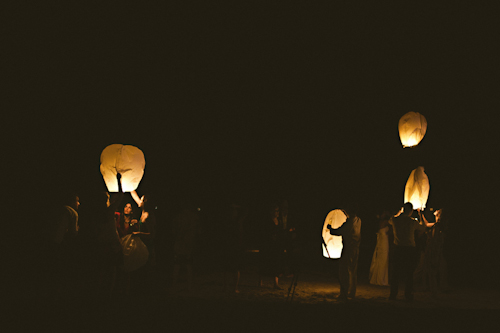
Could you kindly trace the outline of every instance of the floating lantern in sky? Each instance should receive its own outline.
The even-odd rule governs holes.
[[[323,256],[327,258],[337,259],[341,257],[342,248],[343,248],[341,236],[331,235],[327,225],[331,225],[334,229],[338,228],[346,221],[347,217],[343,210],[339,209],[330,211],[325,220],[323,228],[322,235],[324,241],[323,248]]]
[[[413,204],[413,208],[416,209],[420,208],[422,210],[425,208],[429,193],[430,187],[428,178],[424,171],[424,167],[420,166],[411,172],[411,173],[406,184],[404,196],[404,202],[410,202]]]
[[[101,164],[100,169],[108,190],[110,192],[118,192],[117,173],[121,174],[122,191],[129,192],[136,190],[144,174],[145,162],[144,154],[139,148],[129,145],[113,144],[108,146],[102,151],[100,159]]]
[[[427,126],[427,122],[424,116],[416,112],[409,112],[404,115],[401,118],[398,125],[400,138],[403,146],[403,148],[417,146],[423,138],[426,132]]]

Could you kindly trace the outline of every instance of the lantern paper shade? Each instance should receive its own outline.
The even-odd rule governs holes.
[[[117,173],[121,174],[122,191],[126,192],[136,190],[144,174],[145,162],[144,156],[141,150],[135,146],[118,144],[113,144],[108,146],[102,151],[100,159],[100,170],[109,192],[118,192]]]
[[[413,170],[410,175],[406,184],[404,196],[404,202],[411,202],[415,210],[419,208],[422,210],[425,208],[429,193],[430,187],[428,178],[424,171],[424,167],[420,166]]]
[[[425,117],[417,112],[409,112],[400,118],[398,126],[400,138],[403,146],[403,148],[417,146],[423,138],[426,132],[427,126],[427,122]]]
[[[342,237],[340,236],[330,234],[330,230],[327,228],[329,224],[334,228],[338,228],[346,221],[347,217],[344,212],[340,209],[335,209],[330,212],[327,216],[325,220],[322,232],[322,236],[324,241],[323,248],[323,256],[327,258],[337,259],[341,257],[342,247]]]

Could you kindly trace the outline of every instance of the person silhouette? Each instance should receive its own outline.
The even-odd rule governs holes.
[[[404,204],[400,213],[390,220],[389,223],[393,228],[394,238],[393,263],[394,275],[391,284],[389,300],[396,300],[400,281],[403,280],[405,284],[405,299],[410,302],[413,301],[413,276],[416,266],[416,248],[414,235],[416,230],[425,231],[426,227],[431,227],[435,223],[429,223],[424,219],[422,220],[423,224],[421,224],[415,219],[411,218],[413,211],[413,205],[408,202]]]
[[[359,253],[361,223],[361,219],[358,217],[355,208],[350,209],[345,211],[348,219],[338,228],[333,228],[329,225],[330,234],[335,235],[342,236],[342,242],[343,246],[341,256],[339,263],[339,270],[340,290],[339,299],[346,302],[348,298],[354,298],[356,293],[357,281],[357,268]]]

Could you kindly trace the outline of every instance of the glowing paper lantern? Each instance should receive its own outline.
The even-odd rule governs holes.
[[[113,144],[108,146],[102,151],[100,159],[101,164],[100,167],[101,172],[109,192],[118,192],[117,173],[121,174],[122,191],[127,192],[136,190],[144,174],[145,162],[144,156],[141,150],[135,146],[118,144]]]
[[[417,146],[423,138],[426,132],[427,126],[427,122],[425,117],[417,112],[409,112],[400,118],[398,126],[400,138],[403,146],[403,148]]]
[[[334,228],[338,228],[346,221],[347,217],[345,213],[340,209],[335,209],[330,212],[327,216],[325,220],[323,228],[322,235],[324,241],[323,248],[323,256],[327,258],[337,259],[341,257],[342,247],[342,237],[340,236],[330,234],[330,230],[326,226],[330,225]]]
[[[410,202],[413,204],[413,208],[416,209],[420,208],[422,210],[425,208],[429,193],[430,187],[428,178],[424,171],[424,167],[420,166],[413,170],[410,175],[406,184],[404,196],[404,202]]]

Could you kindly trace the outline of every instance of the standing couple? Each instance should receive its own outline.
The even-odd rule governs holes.
[[[393,272],[394,274],[391,283],[391,290],[389,299],[396,300],[400,282],[404,280],[405,286],[405,299],[408,301],[413,301],[413,275],[416,266],[417,256],[415,241],[415,231],[425,231],[427,227],[431,227],[436,223],[429,223],[418,208],[419,217],[422,223],[415,219],[411,218],[413,211],[413,205],[409,202],[404,204],[401,211],[392,218],[382,218],[380,228],[377,234],[377,244],[370,269],[370,283],[381,285],[388,285],[388,263],[389,243],[387,235],[388,229],[388,224],[392,226],[394,237],[394,251],[392,252]]]

